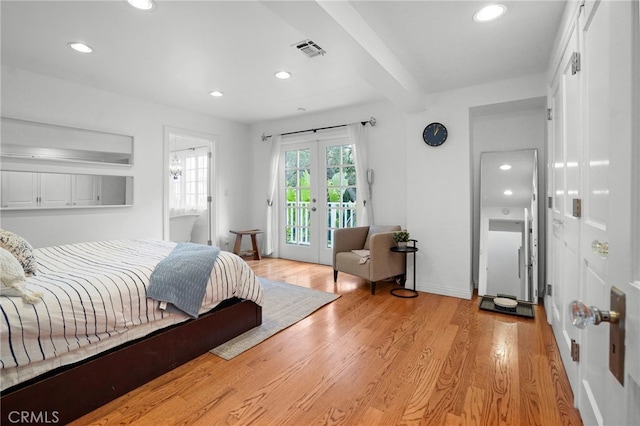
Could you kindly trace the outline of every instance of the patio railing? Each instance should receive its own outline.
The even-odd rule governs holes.
[[[311,207],[309,202],[287,202],[286,209],[286,241],[288,244],[309,245],[310,241]],[[327,247],[332,247],[333,235],[333,230],[341,228],[348,228],[357,226],[356,219],[356,204],[352,202],[328,202],[327,207]]]

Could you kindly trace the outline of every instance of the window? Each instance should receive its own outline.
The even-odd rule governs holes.
[[[180,213],[193,212],[207,209],[208,185],[208,152],[206,147],[192,148],[175,152],[183,166],[182,175],[176,178],[171,178],[171,186],[170,184],[171,197],[170,208],[175,213]]]

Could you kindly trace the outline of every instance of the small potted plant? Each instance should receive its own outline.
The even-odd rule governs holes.
[[[403,248],[407,247],[407,243],[409,240],[410,235],[408,231],[406,230],[400,230],[402,231],[397,231],[393,233],[393,238],[399,248]]]

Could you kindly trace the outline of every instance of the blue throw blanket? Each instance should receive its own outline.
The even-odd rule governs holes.
[[[162,309],[167,302],[196,319],[206,291],[207,284],[220,249],[215,247],[191,243],[179,243],[169,255],[158,263],[150,277],[150,282],[147,292],[147,297],[160,301]]]

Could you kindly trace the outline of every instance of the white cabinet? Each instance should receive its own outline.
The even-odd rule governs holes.
[[[1,184],[0,205],[3,208],[33,208],[38,206],[38,189],[39,181],[37,173],[21,173],[2,171],[0,175]]]
[[[100,176],[88,175],[75,175],[55,173],[18,172],[10,171],[1,171],[1,178],[2,182],[1,187],[0,204],[2,208],[13,209],[46,208],[57,208],[79,206],[89,206],[100,205]]]
[[[43,173],[33,173],[38,175],[39,187],[39,202],[38,207],[50,208],[61,207],[68,207],[71,203],[71,176],[67,174]]]

